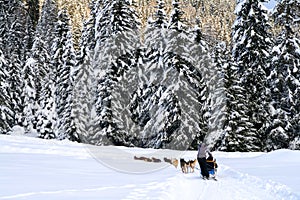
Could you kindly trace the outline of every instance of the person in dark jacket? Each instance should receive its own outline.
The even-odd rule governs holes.
[[[198,150],[197,158],[201,171],[201,173],[204,179],[208,179],[209,177],[209,173],[207,167],[206,157],[206,153],[208,152],[207,146],[203,141],[200,145],[199,143]]]

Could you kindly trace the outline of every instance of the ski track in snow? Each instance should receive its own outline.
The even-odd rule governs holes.
[[[259,177],[240,172],[227,165],[219,163],[218,176],[218,181],[210,180],[201,180],[199,170],[196,169],[194,173],[182,174],[179,166],[177,170],[172,166],[150,173],[136,175],[117,172],[102,165],[91,157],[82,144],[71,143],[66,141],[48,141],[32,138],[22,137],[0,136],[0,199],[8,199],[19,200],[28,199],[32,200],[37,199],[70,199],[74,200],[78,199],[93,199],[154,200],[170,200],[185,199],[189,200],[206,199],[239,200],[243,199],[250,200],[295,200],[300,199],[298,194],[291,190],[288,186],[269,180],[264,180]],[[229,158],[231,156],[237,156],[232,163],[239,162],[239,155],[227,153],[224,159]],[[148,150],[138,149],[128,149],[138,154]],[[190,158],[194,156],[196,152],[186,152],[184,156]],[[258,154],[252,154],[255,158],[265,154],[262,153]],[[138,163],[144,161],[130,161]]]

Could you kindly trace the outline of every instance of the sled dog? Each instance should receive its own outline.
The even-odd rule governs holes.
[[[194,173],[194,169],[196,165],[197,161],[197,159],[192,160],[188,161],[188,167],[190,168],[190,172],[193,173]]]
[[[178,167],[178,161],[175,157],[173,160],[172,158],[172,162],[171,160],[173,166],[176,168]]]
[[[169,159],[165,157],[164,160],[166,162],[170,164],[172,164],[172,163],[171,159]]]
[[[172,165],[176,168],[178,167],[178,160],[175,158],[169,159],[165,157],[164,160],[166,162]]]
[[[160,163],[162,161],[160,159],[153,157],[152,156],[152,161],[156,163]]]
[[[152,162],[152,159],[145,157],[141,156],[143,157],[140,157],[134,156],[134,159],[137,160],[142,160],[146,162]]]
[[[180,163],[181,169],[183,173],[188,173],[188,162],[187,162],[182,158],[180,158]]]

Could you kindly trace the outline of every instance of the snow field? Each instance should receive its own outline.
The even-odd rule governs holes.
[[[176,155],[187,160],[195,158],[196,152],[192,151],[180,152],[165,150],[160,150],[118,147],[119,148],[105,147],[96,147],[105,153],[99,155],[91,154],[91,149],[95,150],[97,148],[89,148],[85,145],[67,141],[45,140],[27,137],[15,136],[0,136],[0,199],[52,199],[122,199],[126,200],[149,199],[192,199],[222,199],[226,200],[255,199],[271,200],[276,199],[287,199],[298,200],[300,195],[299,176],[294,177],[295,171],[300,165],[300,151],[281,150],[269,153],[235,153],[213,152],[219,165],[218,176],[218,181],[209,180],[203,181],[197,168],[194,173],[182,174],[180,167],[176,168],[166,163],[147,163],[143,161],[133,159],[133,155],[149,157],[153,156],[161,159],[165,156],[169,158]],[[112,149],[122,150],[125,154],[115,154]],[[282,176],[282,165],[286,165],[288,169]],[[108,164],[119,165],[120,169],[115,169]],[[131,166],[132,171],[125,172]],[[126,170],[120,172],[123,166]],[[139,173],[133,173],[134,169]],[[127,156],[122,160],[123,155]]]

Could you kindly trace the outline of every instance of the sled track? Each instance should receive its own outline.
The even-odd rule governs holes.
[[[171,187],[170,192],[168,192],[165,198],[168,199],[211,199],[238,200],[242,199],[253,200],[266,200],[285,199],[296,200],[300,197],[292,193],[290,189],[286,186],[274,182],[268,181],[264,181],[256,177],[255,177],[235,171],[226,166],[220,166],[220,173],[218,176],[218,181],[210,180],[202,180],[197,172],[190,174],[179,174],[170,182]]]

